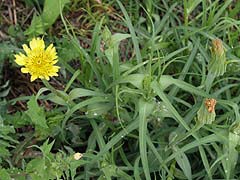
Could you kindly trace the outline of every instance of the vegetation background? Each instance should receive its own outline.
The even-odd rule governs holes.
[[[240,1],[236,0],[114,0],[1,0],[0,5],[0,172],[0,180],[51,179],[124,179],[148,179],[240,179],[240,165],[238,157],[240,149],[239,81],[240,59],[239,33]],[[58,52],[60,71],[59,76],[51,79],[46,87],[40,79],[30,83],[30,75],[22,74],[14,59],[14,54],[22,52],[21,44],[27,44],[34,37],[42,37],[47,45],[53,42]]]

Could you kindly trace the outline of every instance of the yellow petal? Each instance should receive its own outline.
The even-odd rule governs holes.
[[[47,48],[45,52],[46,52],[47,55],[48,53],[48,60],[49,62],[54,60],[58,58],[55,47],[53,47],[53,44],[50,44]]]
[[[52,66],[52,70],[57,72],[60,68],[59,66]]]
[[[58,61],[59,60],[54,60],[50,63],[53,65],[57,63]]]
[[[52,44],[48,46],[48,51],[46,51],[53,55],[56,55],[56,50],[54,46],[52,45],[54,44]]]
[[[15,56],[15,61],[18,65],[22,66],[25,65],[26,61],[25,60],[26,56],[21,53],[16,55]]]
[[[53,44],[51,44],[47,47],[46,52],[50,53],[53,47]]]
[[[25,44],[22,46],[27,55],[29,55],[31,51],[31,49]]]
[[[49,77],[49,76],[45,75],[44,77],[48,82],[50,78]]]
[[[24,73],[29,73],[29,69],[27,68],[21,68],[21,72]]]
[[[57,54],[56,56],[55,54],[53,57],[54,60],[58,58]]]
[[[44,50],[45,46],[45,44],[43,40],[44,39],[37,38],[33,38],[30,42],[29,44],[32,51],[33,50],[35,49]]]
[[[36,75],[32,75],[30,81],[32,82],[38,78]]]
[[[52,71],[48,73],[48,76],[58,76],[57,72]]]

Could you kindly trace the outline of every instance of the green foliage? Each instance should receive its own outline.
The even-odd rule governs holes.
[[[10,89],[9,85],[9,81],[6,82],[6,83],[1,86],[0,87],[0,98],[6,97],[9,93]]]
[[[13,144],[19,143],[11,135],[15,133],[14,127],[9,125],[4,124],[6,107],[6,104],[7,106],[6,100],[1,99],[7,96],[10,90],[9,83],[9,81],[7,81],[4,85],[0,86],[0,145],[1,143],[0,150],[0,162],[1,162],[10,156],[10,153],[8,148],[15,148],[15,147]],[[4,177],[6,173],[3,170],[3,172]]]
[[[11,177],[8,173],[6,169],[0,169],[1,179],[2,180],[11,180]]]
[[[65,169],[68,169],[67,164],[67,162],[64,162],[61,156],[61,154],[56,154],[56,156],[55,156],[52,154],[50,152],[54,143],[55,142],[48,144],[48,140],[38,149],[40,149],[42,153],[42,156],[43,157],[34,159],[29,162],[26,167],[26,172],[29,173],[30,177],[33,179],[52,179],[55,177],[59,178],[60,177],[63,175],[64,174],[62,174]]]
[[[60,177],[64,177],[68,179],[72,177],[73,178],[76,173],[76,168],[84,162],[81,160],[74,160],[73,155],[69,156],[62,152],[57,152],[59,153],[54,154],[50,152],[54,143],[54,141],[50,143],[49,144],[47,139],[43,144],[41,147],[35,146],[37,148],[41,151],[41,157],[37,157],[26,164],[26,166],[24,170],[24,172],[19,169],[12,168],[10,169],[0,169],[2,179],[11,179],[11,177],[16,177],[21,180],[22,179],[24,179],[29,178],[38,180],[43,179],[59,179]]]
[[[1,119],[0,124],[1,122],[0,127],[0,145],[1,143],[0,150],[0,162],[2,162],[6,158],[10,156],[10,153],[8,148],[14,148],[15,146],[11,144],[14,144],[19,143],[17,141],[12,138],[12,136],[10,135],[15,133],[14,127],[12,126],[5,125],[4,126],[3,121],[1,118],[0,121]]]
[[[70,1],[68,0],[45,0],[44,7],[42,13],[39,15],[34,14],[30,27],[25,31],[25,35],[32,37],[44,34],[46,30],[50,27],[51,27],[58,17],[66,4]]]
[[[46,119],[45,115],[44,110],[43,108],[39,107],[36,99],[33,95],[28,102],[27,104],[28,106],[28,111],[27,109],[26,113],[31,119],[32,123],[43,128],[48,128],[47,124],[46,123]]]
[[[9,42],[5,41],[7,42],[1,43],[0,44],[0,79],[2,79],[2,73],[3,69],[4,61],[10,57],[12,56],[9,54],[13,53],[16,49],[16,47]]]

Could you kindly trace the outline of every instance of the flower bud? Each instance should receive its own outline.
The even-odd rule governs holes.
[[[209,63],[208,68],[209,72],[213,74],[217,77],[223,75],[226,71],[226,56],[224,47],[222,41],[219,39],[215,39],[212,41],[211,54],[211,59]]]
[[[80,153],[76,153],[73,155],[75,160],[78,160],[82,158],[83,156],[84,155]]]
[[[198,112],[197,113],[197,123],[202,124],[200,125],[208,124],[212,124],[212,123],[215,119],[216,113],[215,115],[215,110],[216,100],[212,98],[210,99],[206,99],[203,101],[201,106]]]

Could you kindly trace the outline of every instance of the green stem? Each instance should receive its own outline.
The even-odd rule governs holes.
[[[206,79],[205,84],[206,89],[206,93],[210,93],[209,92],[212,86],[214,80],[216,76],[213,74],[209,72]]]
[[[42,80],[42,81],[46,88],[47,88],[54,94],[62,99],[67,103],[68,103],[68,98],[62,94],[51,85],[47,80],[43,79]]]
[[[174,140],[175,141],[170,144],[172,146],[174,146],[178,144],[190,136],[194,136],[194,133],[198,131],[203,125],[203,124],[198,123],[193,127],[185,134],[181,136],[180,136]]]
[[[184,24],[187,28],[188,24],[188,10],[187,7],[188,9],[188,4],[187,0],[184,0]]]

